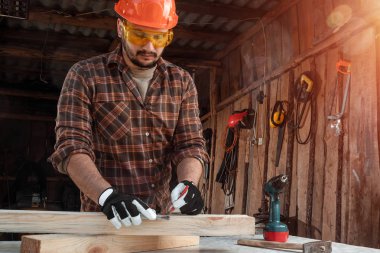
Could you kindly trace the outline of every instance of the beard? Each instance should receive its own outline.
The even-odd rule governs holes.
[[[162,53],[159,55],[155,52],[144,50],[139,50],[135,52],[137,53],[132,52],[132,51],[128,46],[128,44],[124,40],[123,38],[122,43],[123,49],[126,55],[133,64],[141,68],[145,69],[149,69],[155,67]],[[153,62],[147,63],[142,62],[136,58],[139,56],[143,56],[141,57],[148,56],[153,56],[154,58]]]

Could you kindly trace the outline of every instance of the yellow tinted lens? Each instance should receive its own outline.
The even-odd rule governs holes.
[[[142,30],[134,29],[133,27],[126,25],[124,25],[124,35],[127,40],[136,45],[141,46],[145,45],[150,41],[153,45],[155,47],[164,47],[168,45],[169,45],[172,40],[173,36],[173,32],[170,30],[166,32],[161,32]]]

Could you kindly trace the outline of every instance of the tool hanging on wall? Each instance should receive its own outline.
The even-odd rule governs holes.
[[[337,73],[335,87],[334,91],[333,100],[331,105],[330,112],[329,116],[327,116],[328,120],[332,121],[330,125],[335,131],[336,136],[340,135],[342,131],[341,126],[341,118],[342,118],[345,111],[351,79],[351,61],[340,60],[336,63],[336,67]],[[338,106],[337,108],[338,102],[338,87],[341,80],[343,86],[344,81],[344,77],[346,80],[346,85],[345,83],[343,98],[342,103],[340,107],[340,112],[334,115],[332,111],[335,103],[335,111],[339,110]]]
[[[228,203],[225,204],[225,212],[228,213],[231,211],[234,205],[234,197],[236,178],[236,173],[238,154],[239,139],[240,133],[240,129],[248,129],[252,128],[254,119],[255,113],[252,109],[244,109],[246,110],[238,111],[234,112],[229,118],[224,137],[224,142],[223,144],[225,151],[224,157],[220,168],[217,174],[215,181],[222,184],[221,188],[223,189],[224,193],[228,199],[226,199]]]
[[[288,110],[288,102],[284,100],[282,101],[276,101],[272,112],[271,115],[269,124],[271,128],[279,128],[278,139],[276,150],[275,166],[278,167],[281,153],[282,147],[286,126]]]
[[[300,129],[302,129],[305,123],[307,117],[307,113],[311,106],[311,102],[313,98],[314,82],[310,77],[314,75],[309,71],[305,71],[307,72],[302,73],[295,83],[296,94],[295,98],[296,102],[295,113],[294,127],[296,130],[296,139],[299,144],[306,144],[310,141],[311,131],[311,125],[312,127],[311,121],[308,133],[305,139],[302,139],[300,133]]]

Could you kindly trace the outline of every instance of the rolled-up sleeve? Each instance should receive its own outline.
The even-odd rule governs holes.
[[[174,137],[174,155],[173,162],[176,167],[183,159],[192,157],[195,158],[200,159],[205,163],[209,163],[209,157],[206,151],[205,145],[205,141],[202,134],[202,125],[199,117],[198,96],[195,84],[188,73],[184,78],[185,83],[184,87],[185,89],[183,95],[181,107],[177,124]]]
[[[49,159],[52,163],[53,167],[62,173],[66,173],[65,169],[62,169],[62,163],[71,155],[78,153],[86,154],[90,156],[92,160],[95,160],[95,156],[93,150],[92,127],[92,117],[90,111],[91,104],[89,88],[86,83],[86,79],[84,71],[81,69],[80,65],[76,64],[70,70],[67,75],[63,85],[58,103],[57,110],[56,127],[55,125],[56,139],[55,150]]]

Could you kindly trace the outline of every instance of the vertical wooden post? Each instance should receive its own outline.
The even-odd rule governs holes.
[[[267,89],[266,100],[266,115],[265,119],[266,121],[264,125],[266,126],[265,129],[265,146],[264,167],[263,177],[262,188],[261,210],[262,213],[266,213],[269,211],[268,210],[265,198],[265,190],[264,188],[267,181],[269,163],[268,165],[269,155],[270,134],[269,122],[271,113],[270,107],[271,99],[270,100],[271,94],[271,89],[270,84],[264,86],[265,89]]]
[[[284,212],[284,216],[289,219],[290,208],[290,204],[292,184],[293,161],[294,149],[294,127],[293,125],[290,121],[287,126],[288,134],[287,152],[286,159],[286,175],[287,175],[289,179],[289,184],[288,182],[287,188],[284,193],[284,201],[285,201],[284,205],[285,209]],[[288,96],[289,107],[288,109],[291,113],[294,109],[294,81],[295,83],[294,75],[294,71],[292,68],[289,72],[289,79]]]
[[[211,152],[209,168],[209,185],[207,190],[209,194],[208,195],[208,200],[204,200],[208,203],[208,207],[207,213],[211,213],[213,189],[214,189],[214,182],[213,182],[215,170],[214,166],[215,164],[216,141],[217,119],[217,112],[216,108],[218,99],[217,95],[216,76],[216,69],[217,68],[214,67],[210,68],[210,88],[209,92],[210,96],[210,101],[211,123],[213,133],[212,136]]]
[[[377,86],[376,84],[377,90],[377,129],[378,147],[378,156],[380,157],[380,109],[380,87],[379,89],[380,81],[380,36],[378,36],[380,33],[380,26],[377,26],[376,29],[376,35],[377,33],[376,40],[376,80]],[[377,245],[380,245],[380,237],[378,237]],[[380,219],[378,222],[379,230],[380,232]]]
[[[316,140],[317,122],[317,115],[318,111],[316,107],[316,101],[317,91],[316,87],[317,83],[316,82],[313,92],[310,103],[311,107],[310,114],[311,112],[311,117],[310,124],[312,124],[310,129],[311,131],[310,136],[309,159],[308,184],[307,189],[307,205],[306,203],[307,208],[306,213],[307,211],[306,218],[306,229],[307,237],[312,238],[312,227],[313,203],[314,181],[315,159]],[[311,66],[312,78],[315,83],[316,81],[316,69],[315,58],[312,59]]]

